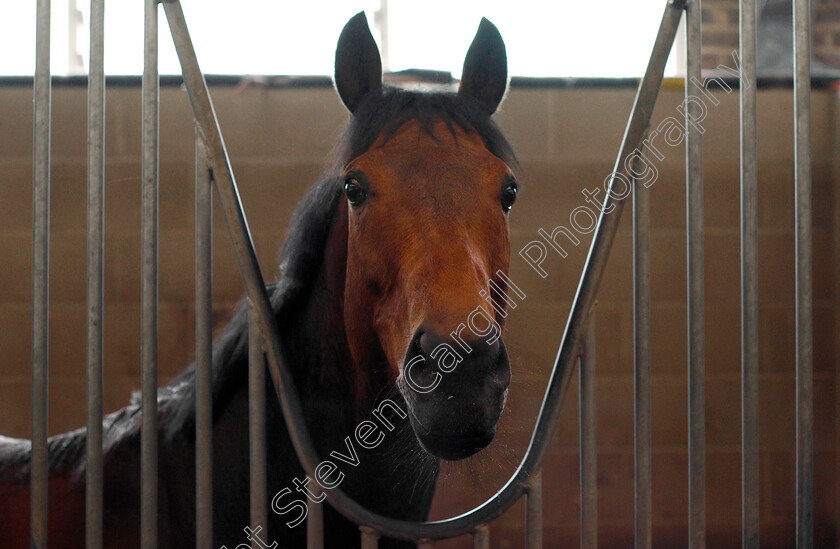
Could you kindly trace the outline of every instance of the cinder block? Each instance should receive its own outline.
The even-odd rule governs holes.
[[[686,294],[686,256],[684,231],[660,229],[651,231],[651,254],[650,258],[651,278],[651,298],[654,302],[675,300],[684,301]]]
[[[557,107],[550,97],[550,93],[540,89],[512,88],[506,96],[495,117],[497,122],[513,146],[516,153],[520,160],[534,159],[543,160],[550,157],[552,149],[551,145],[552,139],[556,139],[551,124],[551,117],[546,115],[552,107]]]
[[[794,303],[795,289],[794,235],[790,233],[765,233],[760,231],[758,236],[759,278],[759,296],[768,303],[789,304]]]
[[[33,210],[32,196],[33,178],[31,157],[20,161],[12,160],[6,156],[0,164],[0,182],[3,186],[3,199],[0,203],[0,231],[16,231],[20,232],[31,231]]]
[[[683,372],[681,376],[657,376],[653,378],[651,389],[651,413],[652,431],[651,436],[653,448],[660,452],[670,448],[684,447],[687,442],[687,382]]]
[[[687,357],[687,309],[684,302],[654,302],[651,307],[651,370],[656,375],[681,375],[685,372]]]
[[[32,233],[25,231],[0,231],[0,256],[3,260],[0,264],[0,303],[28,303],[32,297]]]
[[[705,327],[706,343],[706,370],[709,375],[740,374],[741,363],[740,348],[741,335],[740,330],[741,319],[740,314],[740,307],[727,305],[712,305],[705,308],[706,317]]]
[[[32,307],[27,301],[20,303],[6,303],[0,304],[0,319],[2,319],[2,330],[0,330],[0,345],[4,358],[4,366],[0,376],[0,380],[28,379],[30,375],[30,367],[32,360]]]
[[[707,447],[711,450],[720,450],[733,447],[737,447],[740,443],[741,386],[739,377],[728,377],[707,377],[706,382],[705,414]],[[772,424],[767,426],[772,430]]]
[[[718,307],[733,307],[738,305],[740,301],[740,238],[738,232],[725,231],[727,232],[706,232],[704,242],[704,279],[705,283],[704,292],[706,300],[705,311]]]
[[[32,161],[33,133],[33,120],[34,112],[32,87],[20,86],[5,86],[2,91],[3,97],[3,113],[0,117],[0,151],[3,151],[4,163],[13,158]]]

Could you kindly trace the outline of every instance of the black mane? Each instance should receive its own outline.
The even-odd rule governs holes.
[[[420,92],[385,86],[380,92],[365,99],[351,119],[335,149],[333,165],[308,193],[293,215],[289,234],[280,252],[280,279],[268,285],[269,298],[281,333],[307,297],[321,265],[336,208],[343,193],[341,169],[345,163],[370,149],[381,134],[388,140],[403,124],[416,119],[424,130],[434,137],[434,124],[441,120],[454,135],[457,127],[466,132],[478,134],[490,152],[504,161],[513,169],[518,169],[519,165],[511,146],[495,123],[480,104],[469,97],[454,93]],[[214,415],[220,410],[239,384],[247,379],[248,330],[247,307],[242,301],[231,321],[214,345],[212,370]],[[161,389],[161,404],[167,406],[162,417],[167,436],[194,437],[195,383],[195,367],[194,363],[167,386]]]

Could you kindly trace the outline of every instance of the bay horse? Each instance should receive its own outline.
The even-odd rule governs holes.
[[[309,480],[296,459],[272,385],[267,381],[268,494],[272,497],[269,523],[258,536],[267,546],[304,547],[306,527],[298,527],[318,482],[325,491],[337,485],[374,512],[417,522],[428,518],[440,462],[468,458],[492,442],[512,373],[502,337],[510,257],[508,213],[517,195],[517,162],[511,147],[491,118],[507,89],[506,49],[497,28],[484,18],[466,56],[458,92],[411,91],[384,85],[379,53],[362,12],[345,24],[336,49],[335,86],[352,117],[336,149],[336,160],[297,208],[280,255],[280,278],[268,288],[272,306],[314,443],[328,471]],[[231,549],[247,542],[245,529],[249,524],[247,307],[241,306],[215,343],[212,363],[214,545]],[[159,392],[159,547],[166,549],[195,545],[195,369],[192,365]],[[109,548],[139,548],[140,472],[140,405],[136,393],[130,405],[104,418],[104,545]],[[52,548],[84,547],[85,429],[49,438],[49,540]],[[30,441],[0,437],[0,549],[28,547]],[[324,510],[327,547],[359,547],[359,529],[327,505]],[[381,547],[411,547],[405,541],[382,539]]]

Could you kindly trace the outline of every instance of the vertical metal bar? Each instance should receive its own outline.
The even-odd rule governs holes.
[[[473,549],[490,549],[490,540],[489,525],[484,524],[478,526],[473,533]]]
[[[212,517],[213,513],[212,468],[213,461],[212,450],[212,267],[212,185],[205,145],[196,131],[196,134],[196,309],[196,549],[212,549]]]
[[[104,302],[103,298],[104,266],[104,186],[105,166],[104,149],[105,127],[104,26],[104,0],[92,0],[90,20],[90,65],[88,85],[88,150],[87,283],[87,445],[86,484],[86,546],[90,549],[102,548],[103,474],[102,439],[103,399],[103,322]]]
[[[543,545],[543,526],[542,503],[542,479],[541,468],[532,473],[528,481],[528,489],[526,499],[526,519],[525,523],[526,531],[526,549],[542,549]]]
[[[796,250],[796,405],[797,410],[796,447],[796,508],[797,512],[796,533],[798,548],[809,548],[813,546],[813,382],[812,361],[813,345],[812,320],[811,193],[811,154],[810,57],[811,53],[810,6],[808,0],[795,0],[793,5],[794,35],[794,93],[796,188],[795,198]]]
[[[266,447],[265,368],[262,339],[257,320],[257,312],[249,301],[249,397],[250,461],[250,514],[252,531],[258,528],[268,528],[267,511],[267,480]],[[250,543],[253,549],[261,547],[259,539],[255,536]],[[310,509],[308,520],[311,520],[312,509]]]
[[[689,431],[689,545],[692,549],[705,547],[706,514],[705,507],[705,371],[704,329],[703,204],[702,137],[699,125],[692,121],[701,119],[700,106],[691,96],[690,80],[701,82],[701,0],[689,0],[686,4],[686,62],[685,109],[687,132],[686,157],[687,202],[686,206],[687,228],[688,355]]]
[[[158,0],[145,0],[144,31],[144,68],[142,86],[142,264],[142,325],[141,362],[142,396],[141,469],[141,545],[143,549],[156,549],[158,534],[158,421],[157,415],[158,373],[157,369],[158,353],[158,284],[159,154],[159,86],[158,63]]]
[[[758,266],[757,243],[757,148],[756,115],[756,0],[740,0],[740,47],[743,76],[740,82],[741,198],[741,301],[742,441],[742,548],[747,549],[759,549],[759,450],[758,427]]]
[[[365,526],[360,526],[361,538],[361,549],[377,549],[379,536],[376,531],[369,527]]]
[[[323,502],[319,503],[309,502],[309,512],[307,516],[307,549],[323,549],[324,545],[323,508]],[[319,488],[315,487],[312,491],[316,498],[319,498],[322,492]]]
[[[50,31],[50,0],[37,0],[36,22],[36,68],[34,80],[33,167],[33,287],[32,348],[32,399],[31,403],[32,431],[30,523],[31,547],[39,549],[46,548],[48,536],[48,466],[47,453],[48,423],[49,279],[50,145],[51,114]]]
[[[639,180],[634,178],[633,209],[634,348],[634,413],[635,545],[635,549],[650,549],[652,542],[652,523],[651,504],[652,500],[651,467],[651,390],[650,365],[650,198],[647,190],[639,185]]]
[[[580,407],[580,485],[581,509],[580,513],[581,531],[580,549],[595,549],[597,545],[597,462],[596,429],[596,383],[595,360],[595,315],[591,313],[581,353],[579,379]]]

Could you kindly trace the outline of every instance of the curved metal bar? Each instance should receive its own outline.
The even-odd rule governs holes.
[[[580,489],[580,515],[581,549],[596,549],[598,545],[598,518],[597,507],[598,501],[597,476],[597,434],[596,429],[597,407],[595,345],[595,315],[593,314],[590,318],[579,363],[579,405]],[[533,489],[529,494],[529,501],[533,493]]]
[[[250,508],[251,529],[255,531],[259,528],[268,528],[266,427],[265,364],[262,339],[257,322],[253,305],[249,301],[249,309],[248,313],[249,327],[248,341],[249,345],[249,426]],[[262,546],[259,538],[255,535],[251,540],[251,548],[256,549]],[[312,515],[316,514],[315,509],[310,509],[310,522]],[[317,549],[323,549],[321,544]]]
[[[600,215],[572,309],[531,441],[521,464],[502,489],[481,505],[467,513],[441,521],[419,523],[388,518],[366,509],[340,489],[330,490],[329,503],[347,518],[382,535],[403,539],[442,539],[471,533],[477,525],[495,520],[523,495],[531,473],[538,469],[553,435],[580,345],[587,318],[596,294],[620,219],[624,203],[609,192],[603,208],[614,213]],[[209,159],[248,297],[258,311],[258,320],[266,345],[269,369],[294,448],[304,470],[311,476],[319,461],[306,426],[292,375],[282,363],[283,351],[277,328],[223,140],[203,76],[199,68],[180,3],[175,0],[163,2],[197,124],[208,148]],[[685,3],[672,0],[667,4],[646,73],[640,84],[614,171],[623,173],[625,163],[640,143],[643,134],[649,123],[662,81],[664,69]],[[616,179],[623,176],[613,174],[610,184],[610,192]]]

